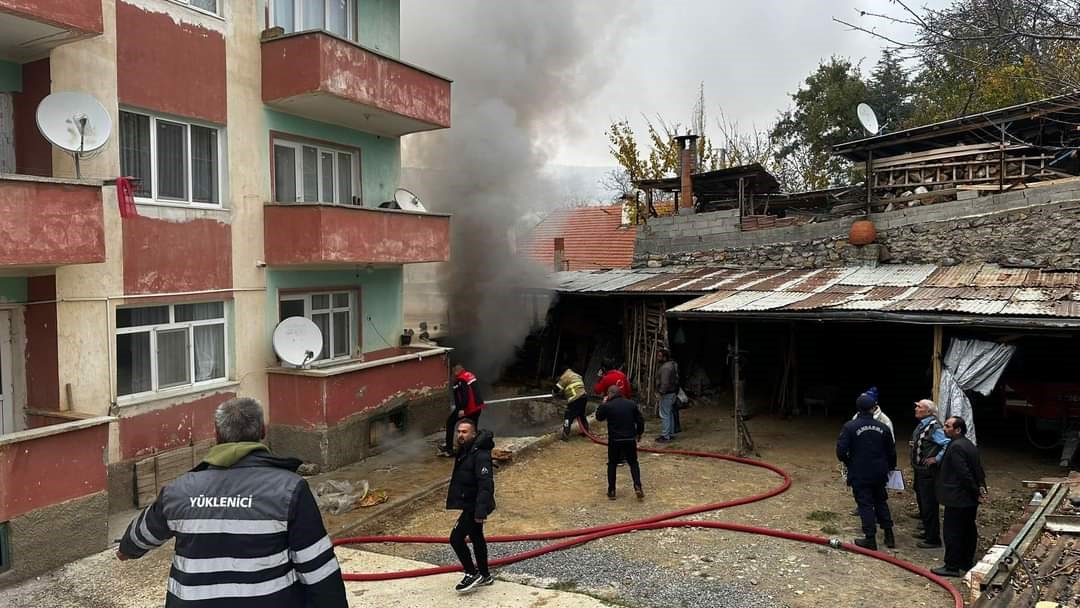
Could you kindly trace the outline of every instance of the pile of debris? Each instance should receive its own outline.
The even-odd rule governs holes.
[[[1041,608],[1077,608],[1080,604],[1080,473],[1072,472],[1067,478],[1024,483],[1037,491],[1025,512],[1026,518],[1019,530],[1010,529],[965,578],[975,608],[994,608],[1010,606],[1037,606]]]

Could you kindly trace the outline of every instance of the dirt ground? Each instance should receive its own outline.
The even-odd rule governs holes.
[[[765,470],[719,461],[668,455],[641,455],[646,500],[640,503],[633,499],[627,468],[621,466],[618,501],[606,500],[606,450],[578,436],[568,443],[555,442],[525,457],[497,476],[498,509],[487,527],[488,536],[587,526],[638,518],[694,505],[758,493],[778,484],[780,478]],[[909,607],[950,605],[949,595],[921,578],[879,561],[814,545],[724,531],[680,529],[637,533],[599,541],[605,549],[690,575],[743,582],[794,607],[845,606]],[[698,517],[784,529],[850,540],[861,533],[858,518],[852,514],[853,501],[838,472],[833,448],[842,419],[757,417],[747,422],[762,459],[786,469],[794,479],[790,491],[772,499]],[[1053,463],[1021,447],[1003,447],[986,440],[981,448],[993,501],[980,509],[980,555],[1015,517],[1030,497],[1019,481],[1059,473]],[[731,410],[697,404],[683,413],[684,432],[672,447],[724,451],[733,447]],[[379,533],[446,535],[455,515],[442,510],[443,494],[437,493],[405,510]],[[913,495],[908,491],[889,500],[897,525],[898,548],[886,552],[927,568],[941,565],[942,550],[919,550],[911,536],[916,522],[905,515],[915,511]],[[424,547],[382,545],[369,548],[405,557],[419,557]],[[906,461],[906,436],[912,425],[899,423],[900,461]],[[651,445],[659,422],[650,420],[644,445]]]

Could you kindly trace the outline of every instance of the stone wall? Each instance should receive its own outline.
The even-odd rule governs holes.
[[[878,231],[881,260],[897,263],[931,263],[949,265],[961,262],[984,262],[1053,268],[1080,268],[1080,189],[1080,185],[1040,188],[870,215]],[[722,232],[732,219],[725,215],[712,222],[718,226],[712,234],[674,236],[675,232],[696,230],[692,222],[715,214],[677,217],[656,227],[655,220],[640,231],[634,265],[717,264],[740,266],[814,268],[847,265],[864,261],[867,251],[847,244],[847,233],[854,218],[791,227],[740,233]]]

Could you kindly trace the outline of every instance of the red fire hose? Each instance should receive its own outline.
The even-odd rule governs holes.
[[[782,483],[763,493],[726,501],[704,504],[636,520],[586,528],[488,537],[488,542],[505,542],[561,540],[532,550],[493,560],[489,564],[495,567],[515,563],[603,538],[635,531],[677,527],[721,529],[768,536],[840,548],[874,558],[902,568],[929,580],[946,590],[952,597],[955,608],[964,608],[962,596],[946,580],[923,568],[881,552],[873,551],[848,543],[838,543],[824,537],[782,530],[726,522],[673,520],[691,515],[728,508],[767,499],[784,492],[791,486],[791,478],[787,472],[776,466],[765,462],[711,452],[641,447],[640,452],[680,455],[724,460],[766,469],[782,477]],[[349,581],[382,581],[418,577],[461,571],[460,564],[384,573],[343,573],[343,579]],[[335,545],[391,543],[446,544],[446,536],[360,536],[340,538],[333,541]],[[606,445],[605,441],[587,432],[594,444]]]

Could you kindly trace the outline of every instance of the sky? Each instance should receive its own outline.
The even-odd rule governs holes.
[[[549,165],[613,166],[604,132],[612,121],[626,117],[639,135],[644,132],[645,116],[687,123],[696,98],[699,83],[704,83],[708,123],[714,126],[721,111],[744,128],[768,128],[789,104],[789,96],[818,64],[831,55],[848,57],[870,72],[884,43],[864,33],[852,31],[832,20],[833,16],[859,22],[858,9],[896,14],[897,7],[886,0],[758,0],[754,2],[726,0],[581,0],[585,31],[591,19],[597,29],[610,29],[610,21],[619,19],[614,44],[606,40],[593,51],[608,56],[580,58],[590,71],[602,66],[603,72],[588,75],[596,84],[587,96],[578,95],[561,110],[566,128],[552,128],[543,141]],[[419,43],[409,33],[419,19],[440,19],[436,5],[452,12],[454,0],[437,5],[421,0],[402,0],[402,59],[409,61],[408,52]],[[904,33],[901,29],[863,18],[862,22],[889,33]],[[483,37],[485,24],[480,23],[476,33]],[[489,0],[513,3],[534,0]],[[448,28],[461,24],[448,18]]]

